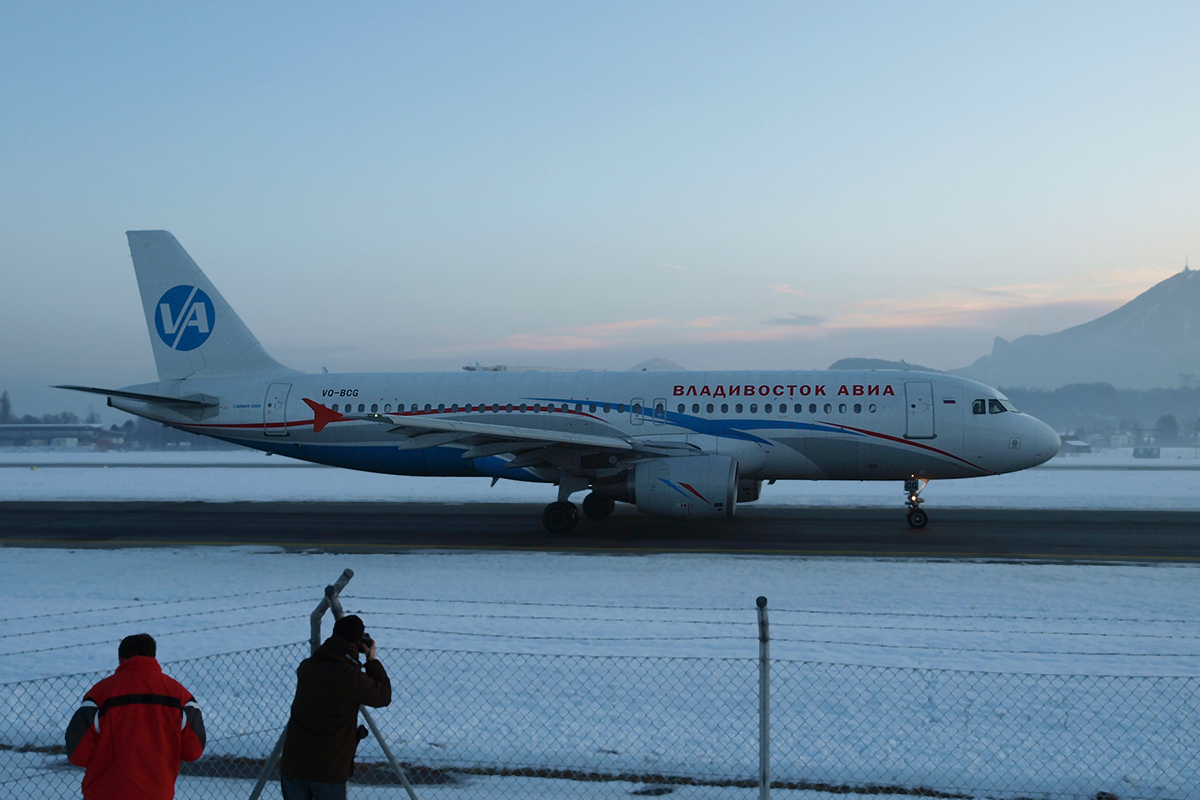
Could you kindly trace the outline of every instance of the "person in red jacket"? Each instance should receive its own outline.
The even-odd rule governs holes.
[[[156,641],[146,633],[125,637],[118,647],[119,665],[115,673],[90,689],[70,721],[65,736],[70,763],[87,768],[81,784],[84,800],[171,800],[173,796],[181,761],[195,761],[202,755],[206,739],[201,713],[193,696],[180,684],[163,673],[156,659]]]

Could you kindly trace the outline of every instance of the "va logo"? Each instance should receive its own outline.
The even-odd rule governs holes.
[[[165,292],[160,299],[155,314],[155,323],[158,334],[164,343],[173,350],[188,351],[198,348],[209,338],[215,318],[214,305],[206,293],[193,286],[179,285]]]

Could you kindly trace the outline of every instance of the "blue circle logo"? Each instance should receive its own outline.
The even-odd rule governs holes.
[[[155,323],[158,334],[164,343],[173,350],[190,351],[199,347],[210,337],[215,320],[215,311],[213,303],[206,293],[194,286],[179,285],[165,292],[159,300],[155,313]]]

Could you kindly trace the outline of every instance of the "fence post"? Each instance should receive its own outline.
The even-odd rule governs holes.
[[[770,662],[767,599],[764,595],[756,599],[759,634],[759,771],[758,779],[759,789],[759,800],[769,800],[771,793],[770,760]]]
[[[370,730],[379,743],[390,765],[402,784],[410,799],[414,800],[418,799],[404,771],[395,758],[369,710],[366,706],[360,705],[359,709]],[[335,620],[340,620],[344,615],[338,594],[340,587],[330,586],[326,588],[326,597]]]
[[[324,614],[330,605],[329,597],[331,589],[335,594],[345,587],[352,578],[354,573],[351,569],[346,569],[333,585],[326,588],[326,594],[310,616],[310,648],[312,653],[316,652],[322,642],[321,635],[321,621]],[[281,755],[286,736],[286,726],[278,739],[262,770],[250,795],[248,800],[258,800],[273,769]]]

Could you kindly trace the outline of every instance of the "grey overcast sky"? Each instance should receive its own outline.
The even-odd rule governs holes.
[[[1049,332],[1099,316],[1200,256],[1199,4],[1193,3],[614,3],[146,3],[5,3],[0,8],[0,376],[19,413],[87,409],[88,398],[43,387],[65,382],[114,387],[156,378],[124,230],[172,230],[277,360],[309,371],[452,369],[470,362],[625,368],[647,357],[668,357],[690,368],[820,368],[845,355],[902,359],[939,368],[962,367],[990,350],[993,337]]]

